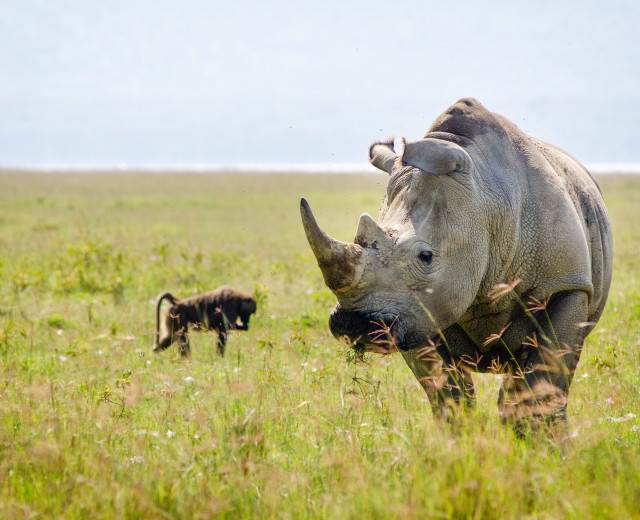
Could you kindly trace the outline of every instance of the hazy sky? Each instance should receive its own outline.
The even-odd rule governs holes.
[[[231,165],[257,163],[364,163],[370,141],[392,134],[420,138],[436,116],[462,96],[474,96],[491,110],[504,114],[528,133],[561,146],[586,163],[609,162],[640,162],[640,2],[632,0],[437,2],[324,0],[320,2],[167,0],[0,0],[0,166],[40,165]]]

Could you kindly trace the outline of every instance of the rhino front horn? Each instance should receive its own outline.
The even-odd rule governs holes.
[[[361,265],[362,247],[356,244],[342,242],[334,239],[324,232],[318,225],[306,200],[302,197],[300,206],[302,221],[308,241],[320,267],[326,284],[334,292],[344,290],[357,281],[356,272]]]

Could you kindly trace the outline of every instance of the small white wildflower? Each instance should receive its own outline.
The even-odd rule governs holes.
[[[184,381],[188,383],[190,383],[194,382],[194,378],[190,376],[188,376],[184,378]]]
[[[640,431],[640,427],[638,425],[634,425],[631,429],[631,431],[637,432],[635,431]]]
[[[56,330],[57,335],[59,335],[59,336],[63,334],[63,330],[61,329],[57,329],[59,330]]]
[[[131,464],[141,464],[145,461],[144,460],[143,456],[137,455],[132,457],[131,458],[130,460]]]
[[[582,379],[586,379],[590,377],[588,373],[586,373],[582,375]]]
[[[59,357],[60,361],[64,361],[63,362],[67,360],[67,357],[63,355],[60,355]]]
[[[580,426],[568,437],[573,438],[577,438],[579,435]]]
[[[201,437],[198,435],[194,435],[193,437],[194,439],[198,439]]]
[[[615,404],[615,402],[613,398],[609,397],[608,396],[605,400],[606,403],[611,404]]]
[[[176,433],[177,432],[171,431],[173,430],[168,430],[167,433],[167,437],[170,438],[174,437]]]
[[[302,361],[301,366],[304,367],[308,366],[308,362],[303,362]]]
[[[102,356],[104,353],[105,352],[101,349],[99,350],[98,351],[98,355]]]
[[[234,373],[238,373],[241,369],[241,367],[235,367],[233,371]]]
[[[635,418],[637,416],[633,413],[629,413],[625,416],[619,417],[605,417],[600,421],[607,420],[617,423],[624,422]]]
[[[147,360],[146,363],[147,365],[151,365],[151,361],[149,360]]]

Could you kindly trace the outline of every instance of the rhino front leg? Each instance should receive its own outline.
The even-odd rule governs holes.
[[[472,346],[463,330],[458,330],[455,326],[445,330],[446,345],[436,348],[432,346],[415,349],[402,353],[406,362],[425,391],[428,396],[435,418],[450,420],[454,411],[473,407],[475,403],[475,391],[472,380],[470,367],[464,363],[455,363],[452,356],[472,350]]]
[[[582,291],[568,291],[553,296],[546,308],[535,313],[533,317],[522,318],[530,322],[528,338],[523,347],[525,353],[523,366],[517,367],[514,373],[506,376],[499,393],[498,406],[503,420],[515,422],[518,430],[530,427],[535,429],[543,422],[552,423],[565,420],[569,390],[581,352],[585,334],[585,324],[588,319],[588,295]]]

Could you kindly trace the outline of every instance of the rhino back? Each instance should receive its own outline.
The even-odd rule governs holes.
[[[590,315],[589,320],[593,322],[598,320],[605,305],[611,281],[612,273],[613,248],[611,227],[607,211],[598,185],[586,168],[564,150],[536,139],[535,144],[546,159],[562,184],[575,209],[580,221],[589,252],[591,280],[593,287],[593,292],[589,306]]]
[[[542,298],[561,291],[583,290],[589,294],[590,321],[597,321],[605,304],[611,277],[612,253],[611,229],[601,193],[595,181],[580,163],[564,151],[527,135],[508,119],[489,111],[473,98],[466,98],[459,101],[442,114],[432,125],[426,136],[449,140],[465,148],[474,162],[472,182],[489,229],[491,243],[488,267],[478,293],[477,304],[486,305],[488,292],[494,286],[516,276],[522,280],[515,290],[520,296]]]

